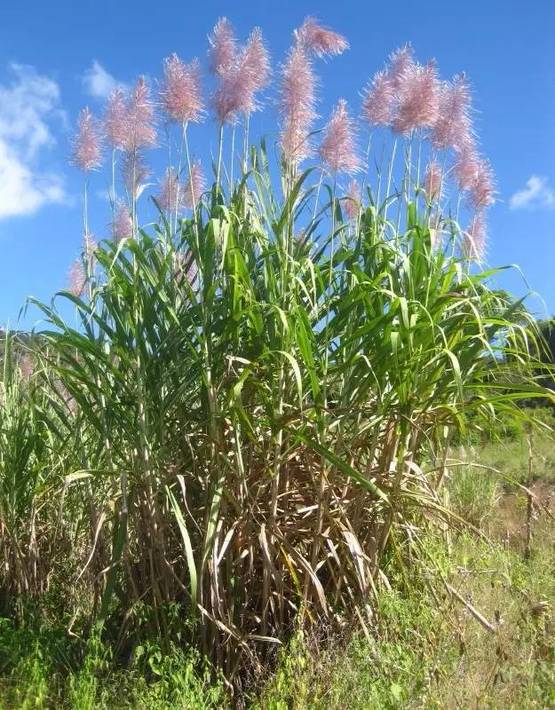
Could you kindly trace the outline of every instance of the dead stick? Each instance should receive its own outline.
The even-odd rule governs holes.
[[[445,586],[448,592],[464,605],[471,614],[484,628],[493,633],[496,633],[496,627],[492,624],[456,590],[450,585],[444,581]]]
[[[528,465],[527,496],[526,538],[525,549],[524,554],[526,559],[529,559],[531,554],[532,528],[533,506],[533,494],[531,490],[533,470],[533,439],[532,430],[530,429],[528,433]]]

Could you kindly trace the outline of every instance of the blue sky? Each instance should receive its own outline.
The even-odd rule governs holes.
[[[477,112],[476,121],[484,154],[490,158],[496,172],[499,198],[490,215],[489,263],[493,265],[518,264],[528,283],[516,272],[505,274],[500,283],[521,296],[531,288],[542,296],[527,303],[538,315],[555,312],[555,3],[549,0],[520,3],[492,0],[396,2],[283,0],[178,2],[162,0],[153,3],[125,0],[83,0],[77,3],[66,0],[30,0],[18,3],[1,3],[0,22],[0,324],[14,324],[28,294],[45,300],[65,285],[68,266],[79,252],[81,237],[80,176],[67,165],[68,142],[77,113],[84,104],[99,112],[104,104],[100,96],[116,81],[130,84],[140,73],[154,80],[161,72],[162,59],[175,50],[184,60],[205,56],[207,35],[219,16],[227,15],[243,39],[254,25],[261,25],[275,62],[281,60],[290,42],[291,32],[310,13],[348,37],[352,48],[342,56],[317,67],[322,79],[320,113],[325,117],[338,96],[344,96],[358,111],[360,90],[392,50],[410,40],[420,61],[436,57],[443,78],[465,70],[471,79]],[[94,232],[101,237],[108,233],[109,211],[102,194],[108,183],[105,175],[95,175],[91,187]],[[206,159],[215,145],[215,128],[209,122],[191,132],[195,152]],[[255,129],[274,137],[272,112],[256,115]],[[27,315],[23,324],[32,325],[35,316]]]

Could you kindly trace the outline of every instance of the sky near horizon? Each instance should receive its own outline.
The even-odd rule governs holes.
[[[538,294],[527,301],[528,307],[540,317],[555,313],[555,22],[555,1],[545,0],[523,3],[489,0],[453,2],[399,0],[389,5],[359,0],[311,0],[206,1],[193,3],[159,0],[155,4],[126,0],[83,0],[77,3],[66,0],[28,0],[18,3],[3,2],[0,13],[0,325],[16,327],[21,306],[29,294],[45,301],[66,285],[69,265],[79,252],[82,236],[81,175],[68,165],[69,141],[77,114],[85,104],[100,114],[107,93],[117,84],[130,85],[140,73],[152,81],[161,75],[163,58],[176,51],[186,62],[196,56],[205,59],[208,34],[219,16],[227,16],[243,40],[255,24],[261,26],[276,66],[282,60],[291,40],[291,32],[309,13],[347,37],[352,47],[344,55],[317,65],[321,80],[319,113],[324,119],[339,96],[346,97],[356,114],[360,109],[360,90],[393,50],[410,41],[420,62],[436,58],[443,79],[465,70],[472,84],[481,151],[493,162],[499,198],[489,215],[488,264],[494,266],[517,264],[519,269],[504,271],[496,282],[521,297],[531,290]],[[110,214],[106,199],[107,173],[92,176],[90,191],[93,232],[100,238],[108,235]],[[216,126],[209,120],[190,131],[194,154],[208,161],[216,143]],[[273,111],[256,113],[253,132],[275,141],[276,131]],[[37,310],[29,310],[19,323],[28,328],[38,320]]]

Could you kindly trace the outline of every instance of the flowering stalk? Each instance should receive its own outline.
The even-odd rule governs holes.
[[[223,140],[223,125],[232,124],[231,159],[229,177],[232,184],[235,158],[235,125],[241,115],[245,122],[243,157],[243,166],[246,172],[246,155],[248,148],[248,116],[260,107],[256,95],[268,84],[270,73],[269,56],[259,29],[254,28],[244,48],[237,45],[231,24],[223,17],[217,23],[210,37],[210,51],[209,56],[212,71],[218,79],[218,86],[212,97],[212,103],[220,129],[218,144],[218,159],[216,184],[219,189],[221,179]]]
[[[75,166],[81,170],[84,174],[83,209],[83,234],[88,235],[88,177],[90,172],[101,166],[101,135],[96,121],[89,109],[85,108],[80,112],[78,120],[78,128],[77,133],[73,140],[73,146],[72,161]]]
[[[109,144],[111,145],[111,173],[112,183],[111,187],[110,200],[112,211],[112,221],[114,220],[117,202],[116,185],[116,157],[117,151],[124,150],[127,138],[127,111],[125,93],[121,88],[116,87],[109,97],[106,106],[104,122],[104,131]]]
[[[188,153],[188,127],[190,123],[199,123],[202,119],[204,112],[200,74],[200,64],[196,58],[188,64],[183,63],[176,54],[173,54],[164,61],[164,82],[161,93],[162,103],[169,119],[181,125],[181,141],[178,161],[176,206],[174,232],[177,228],[177,215],[180,198],[179,194],[181,187],[180,180],[182,171],[182,162],[184,149]],[[191,174],[189,157],[188,159],[189,179]]]

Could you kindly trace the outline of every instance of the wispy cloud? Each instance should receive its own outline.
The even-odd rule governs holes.
[[[525,187],[513,194],[509,201],[510,209],[520,209],[555,208],[555,189],[550,186],[547,178],[533,175],[527,181]]]
[[[44,157],[56,143],[51,126],[65,120],[65,113],[61,110],[59,86],[49,77],[39,75],[33,67],[11,63],[9,69],[12,79],[11,83],[0,86],[0,219],[33,214],[44,205],[65,202],[67,197],[62,176],[46,169],[44,165]]]
[[[107,98],[116,86],[125,86],[120,82],[111,74],[95,59],[90,68],[86,70],[82,78],[83,87],[86,93],[95,98],[103,99]]]

